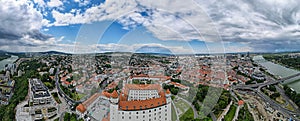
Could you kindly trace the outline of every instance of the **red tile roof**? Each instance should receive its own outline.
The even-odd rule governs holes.
[[[156,107],[161,106],[166,104],[166,99],[165,94],[163,90],[159,84],[147,84],[143,85],[133,84],[126,84],[124,88],[119,97],[119,109],[124,110],[142,110]],[[155,98],[143,100],[134,100],[128,101],[127,98],[129,90],[157,90],[160,96],[159,98]]]
[[[170,94],[171,93],[169,89],[167,89],[166,94]]]
[[[118,94],[116,90],[114,90],[111,96],[113,98],[118,98]]]
[[[173,81],[169,82],[169,84],[174,85],[176,87],[182,88],[183,89],[188,87],[186,86],[176,82],[171,82]]]
[[[119,108],[123,110],[142,110],[146,109],[153,108],[163,105],[167,104],[166,103],[166,99],[164,95],[163,97],[150,99],[145,100],[141,100],[127,101],[120,101],[119,104]]]
[[[110,115],[109,112],[106,118],[105,116],[102,120],[103,121],[110,121]]]
[[[82,113],[84,113],[86,110],[85,106],[82,104],[80,104],[75,108]]]
[[[244,104],[244,101],[243,100],[239,100],[238,103],[239,106]]]
[[[82,103],[85,107],[89,107],[101,94],[100,93],[96,93],[93,95],[88,99]]]

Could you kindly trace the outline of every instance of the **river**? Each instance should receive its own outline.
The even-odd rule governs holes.
[[[3,60],[1,61],[0,62],[0,71],[4,70],[5,65],[7,64],[11,64],[15,62],[19,57],[17,56],[11,55],[11,57]]]
[[[259,56],[254,56],[253,59],[256,62],[266,68],[268,72],[276,76],[278,76],[282,78],[294,75],[298,73],[300,73],[300,71],[284,67],[284,66],[265,60],[262,55],[257,55]],[[284,84],[288,84],[289,87],[293,88],[296,92],[300,93],[300,79],[299,75],[298,77],[296,77],[288,80],[286,81],[291,83],[286,83]],[[295,81],[295,80],[299,80],[299,81]]]

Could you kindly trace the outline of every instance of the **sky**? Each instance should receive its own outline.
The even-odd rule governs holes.
[[[211,53],[234,52],[270,52],[299,51],[300,39],[300,0],[208,0],[133,0],[0,0],[0,50],[15,52],[27,52],[58,51],[70,53],[112,52],[134,52],[144,50],[155,52],[169,50],[173,53],[187,54],[194,53]]]

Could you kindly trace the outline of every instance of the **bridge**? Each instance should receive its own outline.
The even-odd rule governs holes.
[[[270,80],[264,83],[260,83],[247,85],[237,85],[232,87],[232,89],[244,89],[248,88],[246,89],[253,88],[262,87],[275,84],[280,83],[282,83],[286,81],[287,80],[300,76],[300,73],[298,73],[293,75],[277,80],[275,80],[271,78],[269,78]]]
[[[245,90],[251,91],[255,92],[255,94],[263,99],[267,104],[272,106],[275,109],[290,115],[292,117],[296,118],[296,116],[300,116],[300,112],[296,111],[292,111],[285,108],[268,97],[268,96],[261,92],[261,88],[266,86],[275,84],[280,83],[281,83],[292,78],[300,76],[300,73],[298,73],[293,75],[277,80],[272,79],[274,78],[268,78],[269,80],[268,82],[255,84],[247,85],[242,85],[232,86],[232,89]]]

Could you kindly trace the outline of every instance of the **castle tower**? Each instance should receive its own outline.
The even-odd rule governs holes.
[[[166,93],[166,97],[167,103],[171,103],[172,99],[171,101],[171,93],[169,89],[167,89]]]

